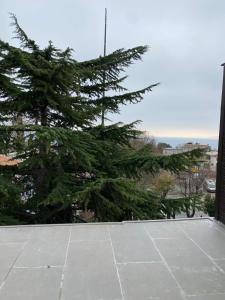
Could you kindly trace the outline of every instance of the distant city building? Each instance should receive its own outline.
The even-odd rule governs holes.
[[[195,149],[205,149],[206,151],[210,151],[211,149],[211,148],[207,143],[207,145],[196,143],[186,143],[182,145],[178,145],[177,147],[173,148],[167,148],[163,149],[163,154],[165,155],[169,155],[182,153],[194,150]]]
[[[217,165],[217,161],[218,153],[217,151],[210,151],[206,153],[209,157],[209,166],[210,170],[216,172]]]
[[[194,150],[195,149],[201,149],[206,150],[205,156],[201,158],[201,167],[203,167],[208,169],[211,171],[215,172],[216,170],[217,162],[217,158],[218,152],[210,149],[212,148],[208,145],[196,143],[186,143],[182,145],[178,145],[177,147],[173,148],[167,148],[163,149],[163,155],[170,155],[182,153]]]
[[[184,151],[184,150],[183,148],[179,148],[175,147],[177,148],[164,148],[163,151],[163,155],[170,155],[177,154],[185,152],[189,151],[188,150]]]

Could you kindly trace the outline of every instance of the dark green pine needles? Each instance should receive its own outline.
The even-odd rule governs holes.
[[[73,218],[73,207],[94,211],[95,221],[115,221],[156,218],[160,213],[156,196],[151,192],[138,189],[135,182],[144,172],[156,174],[161,168],[175,172],[185,169],[193,160],[198,153],[192,153],[167,157],[157,156],[146,147],[137,151],[131,147],[130,140],[135,138],[141,133],[135,129],[137,123],[127,124],[118,123],[104,126],[99,125],[103,108],[105,113],[118,113],[121,105],[134,104],[142,100],[145,93],[151,91],[155,84],[134,92],[127,91],[122,85],[125,79],[124,72],[134,61],[139,60],[147,50],[147,46],[140,46],[128,50],[120,49],[106,56],[80,63],[74,59],[72,49],[68,48],[63,51],[56,48],[51,41],[46,48],[42,49],[26,35],[19,25],[15,16],[11,15],[16,36],[20,42],[20,47],[14,47],[0,40],[0,154],[12,155],[21,161],[19,165],[0,166],[0,220],[18,220],[25,223],[40,223],[71,222]]]

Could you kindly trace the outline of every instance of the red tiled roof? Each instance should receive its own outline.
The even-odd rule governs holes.
[[[17,165],[21,162],[20,160],[12,159],[9,157],[4,155],[0,155],[0,166],[12,166]]]

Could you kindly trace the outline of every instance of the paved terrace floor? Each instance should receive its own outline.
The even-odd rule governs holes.
[[[151,299],[156,300],[225,300],[225,230],[223,226],[209,219],[192,220],[109,224],[37,226],[0,227],[0,300],[147,300]]]

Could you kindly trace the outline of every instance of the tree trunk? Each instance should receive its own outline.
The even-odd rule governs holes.
[[[37,168],[36,177],[36,184],[35,182],[36,188],[36,192],[39,199],[44,200],[46,197],[48,193],[47,186],[47,170],[44,164],[40,164],[38,170]],[[46,141],[41,141],[39,147],[40,159],[44,159],[48,154],[48,145]],[[44,107],[41,111],[40,117],[41,126],[47,126],[47,107]]]

